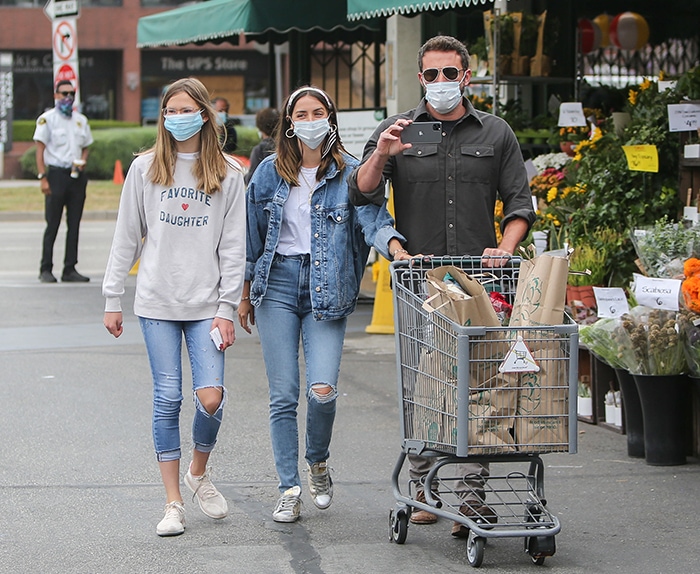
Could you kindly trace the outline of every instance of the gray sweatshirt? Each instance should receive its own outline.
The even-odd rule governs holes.
[[[219,317],[232,321],[241,297],[245,269],[246,239],[245,191],[242,172],[232,165],[222,183],[222,191],[210,195],[198,189],[192,171],[199,154],[178,154],[172,186],[167,187],[152,183],[146,176],[154,154],[146,154],[136,158],[129,169],[122,192],[116,227],[102,288],[106,301],[105,312],[120,312],[125,282],[129,272],[140,257],[136,285],[134,312],[137,316],[154,319],[186,321]]]

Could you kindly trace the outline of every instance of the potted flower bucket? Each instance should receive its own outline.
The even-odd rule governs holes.
[[[560,150],[564,153],[571,157],[575,156],[576,143],[571,141],[561,141],[560,144]]]
[[[625,428],[627,439],[627,448],[628,456],[642,459],[645,455],[644,446],[644,427],[642,409],[639,396],[634,378],[626,369],[615,368],[616,377],[621,391],[624,407]]]
[[[577,411],[578,415],[586,417],[591,417],[593,413],[592,402],[592,397],[585,397],[577,396]]]
[[[686,436],[685,417],[688,398],[688,378],[684,375],[642,375],[634,374],[633,376],[639,395],[643,416],[644,431],[645,461],[651,465],[665,466],[686,464]]]

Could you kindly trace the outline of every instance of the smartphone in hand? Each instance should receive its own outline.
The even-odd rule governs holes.
[[[401,139],[402,143],[409,143],[413,144],[430,143],[434,144],[441,143],[442,139],[442,123],[439,121],[433,121],[429,122],[415,122],[405,126],[401,133]]]
[[[222,336],[218,327],[216,327],[210,332],[210,336],[215,345],[217,350],[221,351],[223,346],[223,340]]]

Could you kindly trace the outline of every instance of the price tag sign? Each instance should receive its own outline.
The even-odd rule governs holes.
[[[559,117],[558,126],[562,127],[579,126],[586,126],[587,122],[583,112],[583,107],[581,102],[566,102],[560,104],[559,111]]]
[[[632,171],[640,171],[657,173],[659,170],[658,155],[658,151],[655,145],[636,145],[634,146],[622,146],[628,162],[628,169]]]
[[[680,104],[671,104],[667,105],[669,122],[669,131],[673,132],[692,131],[700,128],[700,104],[694,103],[684,103]]]
[[[678,311],[679,307],[679,297],[681,284],[681,280],[675,279],[656,278],[643,276],[635,273],[633,276],[633,292],[638,303],[645,306],[653,308],[674,311]]]
[[[612,318],[619,317],[629,312],[629,305],[623,288],[607,288],[594,286],[593,289],[596,301],[597,315],[600,318]]]

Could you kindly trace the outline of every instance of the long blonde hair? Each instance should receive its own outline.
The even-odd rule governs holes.
[[[203,116],[207,118],[202,127],[201,134],[200,156],[193,169],[193,174],[197,180],[197,186],[207,193],[215,193],[221,189],[221,181],[225,178],[229,164],[224,155],[219,142],[220,127],[216,121],[216,113],[211,105],[207,89],[198,79],[191,77],[177,80],[168,87],[163,96],[161,110],[166,108],[169,101],[174,95],[184,92],[195,101]],[[172,185],[177,153],[176,140],[164,126],[164,117],[161,112],[158,121],[156,142],[152,148],[142,153],[154,152],[154,158],[147,175],[154,183],[167,186]]]
[[[326,92],[313,86],[304,86],[291,94],[284,102],[280,116],[280,122],[276,136],[277,157],[274,162],[278,173],[286,182],[293,186],[299,186],[298,174],[302,164],[302,155],[298,138],[293,134],[291,114],[297,101],[302,97],[307,95],[315,98],[326,108],[331,131],[323,142],[323,155],[316,176],[318,182],[326,175],[332,162],[335,161],[338,169],[342,170],[345,166],[343,152],[348,153],[343,146],[337,131],[338,123],[336,106]]]

